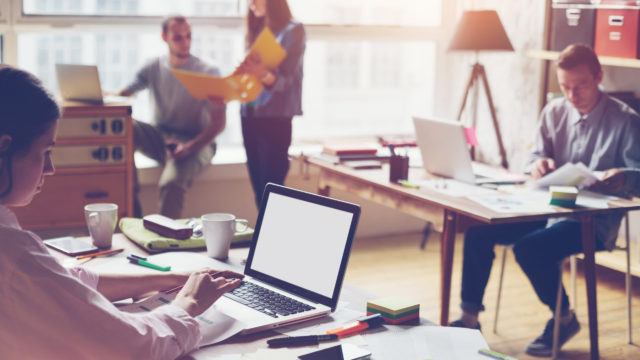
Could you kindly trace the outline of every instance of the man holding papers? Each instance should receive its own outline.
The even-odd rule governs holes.
[[[571,45],[561,53],[557,62],[557,77],[564,97],[550,102],[542,112],[534,151],[531,159],[530,170],[533,178],[539,178],[568,163],[583,163],[590,171],[604,171],[614,168],[640,168],[640,117],[624,103],[610,97],[599,90],[599,85],[602,80],[602,70],[597,57],[591,48],[581,45]],[[582,251],[580,223],[566,219],[548,222],[480,226],[469,229],[465,236],[464,257],[461,293],[463,316],[450,325],[464,327],[479,328],[478,313],[484,309],[482,300],[494,257],[494,244],[512,244],[517,261],[528,277],[540,300],[554,313],[559,273],[559,262],[566,257]],[[596,216],[596,250],[613,249],[622,216],[618,215]],[[563,289],[560,328],[560,346],[577,333],[580,327],[574,312],[570,309],[567,295]],[[527,347],[527,353],[534,356],[550,356],[552,349],[553,319],[548,321],[542,334]]]
[[[190,53],[191,41],[191,28],[185,17],[174,16],[166,19],[162,24],[162,38],[168,48],[168,55],[153,59],[140,69],[132,83],[119,93],[124,96],[129,96],[148,88],[154,103],[154,116],[152,124],[135,121],[134,129],[134,140],[137,149],[165,166],[159,182],[160,191],[160,213],[171,218],[179,218],[182,210],[186,189],[191,186],[192,181],[211,160],[215,153],[214,139],[225,127],[225,104],[192,97],[171,71],[177,69],[219,76],[219,70],[212,67]],[[142,211],[136,198],[136,215],[140,216]]]

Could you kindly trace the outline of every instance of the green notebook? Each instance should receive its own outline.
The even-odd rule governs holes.
[[[159,252],[177,250],[198,250],[206,248],[205,242],[203,237],[194,237],[184,240],[179,240],[165,237],[144,228],[142,219],[136,218],[128,218],[124,217],[119,222],[120,229],[125,236],[138,245],[150,252]],[[253,239],[254,228],[248,227],[244,232],[237,232],[232,240],[232,247],[248,243]],[[189,219],[180,219],[179,221],[186,223]]]

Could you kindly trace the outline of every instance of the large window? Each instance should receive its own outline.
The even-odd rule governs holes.
[[[289,0],[294,16],[306,25],[308,42],[304,65],[303,116],[294,122],[294,141],[312,141],[338,137],[379,135],[389,133],[408,133],[412,131],[411,115],[433,113],[437,60],[440,47],[436,29],[442,21],[443,0]],[[110,91],[119,90],[132,80],[137,69],[150,59],[166,53],[166,47],[160,38],[159,21],[167,14],[179,13],[194,16],[192,52],[204,60],[218,67],[223,74],[231,73],[244,55],[243,32],[247,1],[243,0],[16,0],[2,0],[12,2],[14,9],[22,9],[12,22],[16,34],[14,51],[17,65],[35,73],[53,90],[58,90],[54,67],[56,63],[98,64],[103,89]],[[222,144],[241,144],[238,103],[228,105],[228,126],[218,141]],[[148,121],[150,114],[150,102],[147,94],[141,93],[134,102],[134,117]]]
[[[345,25],[369,25],[416,26],[420,27],[441,25],[442,1],[438,0],[289,0],[292,11],[299,19],[308,24]]]
[[[244,1],[234,0],[24,0],[22,9],[25,15],[57,15],[80,16],[116,16],[120,15],[133,16],[163,16],[174,13],[180,13],[186,16],[208,17],[239,16],[241,9],[244,9]]]

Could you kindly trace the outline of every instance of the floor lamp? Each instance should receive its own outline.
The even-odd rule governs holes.
[[[464,93],[463,99],[457,117],[459,121],[465,109],[470,91],[482,86],[486,95],[500,154],[502,167],[508,168],[508,163],[493,100],[484,66],[478,62],[478,52],[483,51],[514,51],[513,47],[506,33],[498,15],[495,10],[475,10],[464,12],[449,46],[449,51],[473,51],[476,55],[476,62],[472,67],[472,71]],[[477,101],[473,104],[477,108]]]

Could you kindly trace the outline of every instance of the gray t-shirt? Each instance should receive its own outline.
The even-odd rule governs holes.
[[[210,120],[225,122],[225,106],[215,106],[207,100],[199,100],[192,97],[186,89],[172,73],[167,56],[163,56],[150,61],[139,70],[133,82],[126,87],[124,91],[134,93],[148,88],[151,93],[151,97],[154,109],[153,114],[153,123],[163,131],[175,133],[188,137],[194,137],[207,126]],[[185,64],[176,69],[210,74],[216,76],[220,74],[217,68],[208,65],[192,54]]]

